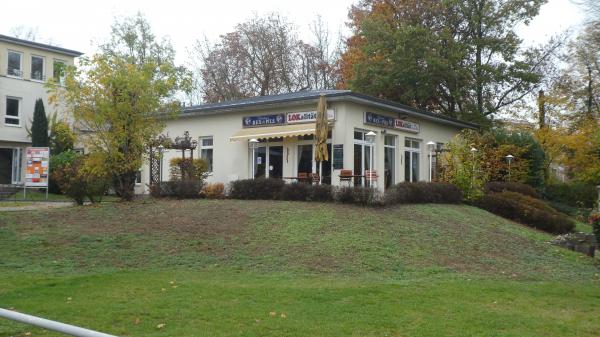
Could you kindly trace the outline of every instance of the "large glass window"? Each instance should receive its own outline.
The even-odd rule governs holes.
[[[396,157],[396,136],[392,135],[386,135],[384,139],[384,180],[385,188],[388,188],[395,184],[395,179]]]
[[[20,100],[21,99],[12,97],[8,97],[7,96],[6,101],[5,124],[12,125],[20,125],[20,115],[19,110]]]
[[[22,72],[22,54],[18,52],[10,51],[8,51],[8,65],[7,72],[9,76],[11,76],[22,77],[23,73]]]
[[[405,181],[414,182],[419,182],[419,173],[420,151],[420,141],[408,138],[405,138],[405,154],[404,158],[405,172]]]
[[[208,164],[208,170],[209,172],[213,172],[213,138],[212,136],[210,137],[201,137],[200,140],[200,150],[199,148],[200,153],[200,157],[205,160]]]
[[[31,79],[34,80],[41,81],[45,80],[44,71],[44,58],[42,57],[36,56],[32,56],[31,59]]]
[[[354,175],[364,175],[366,170],[371,170],[370,164],[371,160],[375,161],[375,159],[370,157],[371,156],[372,146],[366,139],[366,135],[367,131],[355,130],[354,133]],[[354,179],[355,185],[364,185],[364,179]]]
[[[299,176],[304,173],[308,174],[312,172],[313,162],[313,144],[306,144],[304,145],[298,145],[298,161],[297,172]]]

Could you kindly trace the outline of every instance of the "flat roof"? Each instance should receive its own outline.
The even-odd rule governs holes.
[[[444,124],[452,125],[465,128],[479,128],[479,125],[424,110],[418,109],[402,104],[347,90],[310,90],[276,95],[262,96],[216,103],[189,106],[183,109],[182,115],[187,117],[218,114],[234,111],[238,111],[261,107],[275,107],[294,104],[315,103],[322,94],[327,98],[328,102],[343,101],[348,101],[401,113],[406,115],[430,120]]]
[[[53,52],[70,56],[78,57],[84,54],[78,51],[73,50],[42,43],[31,41],[21,39],[13,37],[0,34],[0,41],[3,41],[24,46],[30,47],[34,48]]]

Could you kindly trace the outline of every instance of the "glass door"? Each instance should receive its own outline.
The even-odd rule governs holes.
[[[405,169],[405,181],[410,182],[419,182],[419,174],[420,168],[419,164],[420,160],[420,142],[421,141],[407,138],[405,140],[405,157],[404,155],[405,163],[404,161]]]
[[[365,171],[371,169],[370,166],[371,160],[375,161],[375,158],[371,158],[372,145],[366,141],[366,132],[362,131],[354,130],[354,175],[364,175]],[[366,179],[354,179],[355,186],[364,185]]]
[[[395,183],[395,178],[396,160],[395,156],[396,150],[396,136],[392,135],[386,135],[384,142],[384,183],[386,189],[394,185]]]
[[[13,149],[5,148],[0,148],[0,184],[11,184],[13,179],[12,180],[13,164]]]
[[[265,177],[266,175],[267,155],[267,151],[266,153],[267,148],[266,146],[262,146],[255,149],[254,150],[254,178],[258,178]]]
[[[303,145],[298,145],[298,159],[297,172],[298,176],[305,174],[307,177],[309,173],[312,173],[313,163],[313,144],[305,144]]]
[[[281,179],[283,175],[283,146],[269,146],[269,155],[268,157],[269,171],[268,178],[276,178]]]

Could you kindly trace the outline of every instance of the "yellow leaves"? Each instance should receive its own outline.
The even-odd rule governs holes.
[[[269,316],[272,317],[277,317],[277,312],[275,311],[271,311],[270,313],[269,311]],[[282,319],[286,319],[287,317],[287,315],[283,312],[279,314],[279,317]]]

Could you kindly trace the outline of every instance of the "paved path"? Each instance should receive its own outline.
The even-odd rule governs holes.
[[[17,202],[18,205],[14,206],[11,206],[11,202],[0,202],[0,212],[28,211],[35,210],[41,210],[54,208],[67,207],[73,206],[73,202]]]

